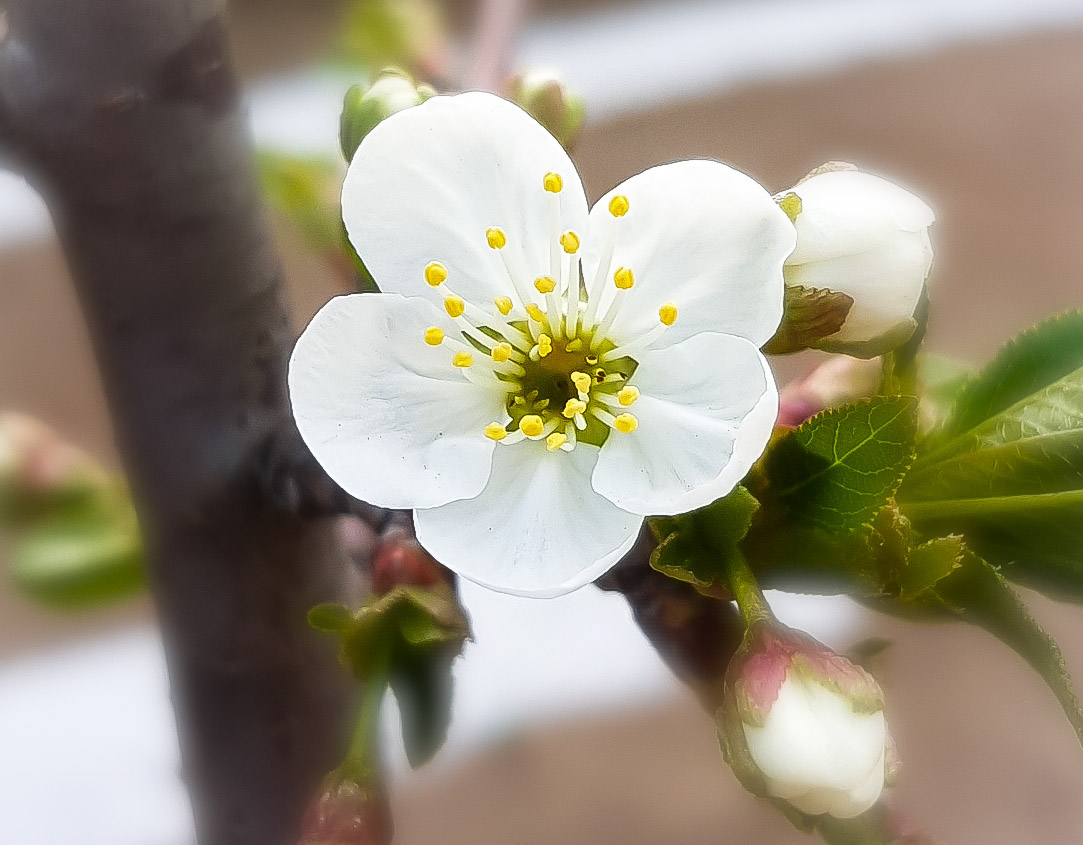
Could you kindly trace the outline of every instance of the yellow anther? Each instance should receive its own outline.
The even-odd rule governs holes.
[[[543,186],[546,191],[552,193],[559,193],[563,187],[563,181],[561,176],[554,172],[547,172],[543,180]]]
[[[626,196],[622,195],[616,195],[610,200],[609,207],[610,213],[615,217],[622,217],[629,211],[629,202]]]
[[[567,442],[567,435],[560,432],[554,432],[547,437],[546,441],[547,451],[556,451]]]
[[[548,276],[540,276],[534,282],[534,286],[540,293],[545,294],[551,293],[555,288],[556,285],[555,280]]]
[[[545,333],[541,333],[538,338],[538,345],[542,347],[546,347],[547,346],[551,348],[553,342],[551,337]]]
[[[484,430],[485,437],[495,441],[500,441],[507,437],[508,432],[504,426],[498,423],[494,422],[488,425]]]
[[[634,284],[634,276],[632,270],[626,266],[621,266],[614,272],[614,283],[618,289],[625,290],[631,289]]]
[[[525,309],[530,318],[536,322],[542,323],[544,319],[544,315],[540,308],[535,304],[531,303],[531,304],[526,305]]]
[[[529,414],[522,417],[520,421],[520,430],[528,437],[538,437],[543,433],[544,427],[542,419],[539,415]]]
[[[446,312],[453,318],[459,317],[464,313],[465,307],[465,302],[460,296],[453,295],[447,297],[444,303]]]
[[[533,408],[536,410],[544,410],[548,408],[550,404],[550,399],[544,399],[534,403]]]
[[[608,375],[605,369],[601,368],[597,368],[594,372],[595,379],[598,384],[604,383]]]
[[[438,287],[446,280],[448,273],[446,266],[439,262],[434,261],[429,263],[425,268],[424,275],[426,282],[433,287]]]
[[[585,412],[587,407],[587,403],[581,400],[573,398],[568,400],[562,413],[565,418],[570,419],[576,415]]]
[[[592,382],[591,377],[585,373],[578,371],[573,371],[570,375],[571,380],[579,392],[585,393],[589,392]]]
[[[673,325],[677,318],[678,314],[678,310],[675,304],[671,303],[666,303],[660,307],[658,312],[661,323],[667,326]]]
[[[444,338],[444,333],[439,327],[430,327],[425,331],[424,338],[426,343],[431,346],[437,346],[441,344]]]
[[[525,405],[527,401],[524,396],[520,395],[515,395],[510,402],[514,406],[518,406]]]
[[[499,227],[491,227],[486,230],[486,238],[489,247],[493,249],[501,249],[506,245],[507,239],[504,230]]]
[[[635,386],[628,385],[623,388],[617,393],[617,397],[621,405],[626,406],[630,406],[639,398],[640,394],[639,390]]]
[[[616,430],[622,433],[629,433],[635,430],[638,426],[638,421],[636,417],[629,413],[623,413],[615,417],[614,422],[614,426]]]
[[[506,342],[501,342],[494,347],[491,354],[494,361],[498,363],[503,363],[509,360],[512,352],[512,346]]]
[[[473,357],[469,352],[461,351],[454,355],[452,362],[455,367],[462,368],[469,368],[474,364]]]
[[[564,250],[568,254],[574,254],[580,249],[580,240],[574,231],[567,231],[560,236],[560,243]]]
[[[565,345],[565,351],[570,352],[576,352],[581,350],[584,345],[583,340],[577,337]]]
[[[585,362],[589,365],[593,365],[597,364],[599,359],[596,354],[589,354],[585,356]]]
[[[783,196],[776,199],[776,202],[793,223],[795,223],[802,210],[802,201],[799,195],[793,192],[789,192]]]
[[[513,303],[511,299],[507,297],[498,297],[493,301],[497,309],[502,315],[507,316],[512,309]]]

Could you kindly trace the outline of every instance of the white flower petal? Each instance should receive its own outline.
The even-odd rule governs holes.
[[[794,227],[768,193],[751,178],[717,161],[693,160],[655,167],[629,179],[602,198],[591,211],[590,233],[583,274],[590,284],[608,238],[616,237],[610,276],[621,265],[632,269],[636,284],[625,296],[610,335],[620,344],[659,324],[658,307],[671,302],[679,308],[677,321],[664,335],[665,344],[675,343],[700,331],[722,332],[750,339],[758,348],[773,335],[781,319],[783,304],[782,264],[795,244]],[[614,219],[609,210],[610,199],[618,194],[627,197],[630,210],[622,217]],[[610,278],[606,288],[608,300],[616,293]]]
[[[450,333],[455,332],[445,313],[424,300],[391,294],[357,294],[332,298],[313,319],[296,344],[289,366],[289,389],[297,425],[307,445],[331,478],[351,495],[378,506],[399,508],[430,507],[478,494],[488,480],[494,443],[482,434],[487,423],[505,418],[504,397],[499,391],[471,384],[451,363],[452,353],[445,347],[428,346],[423,339],[426,328],[436,326]]]
[[[638,418],[638,429],[628,434],[612,431],[603,446],[593,478],[594,489],[622,508],[647,515],[677,514],[701,507],[730,492],[762,454],[774,426],[778,404],[777,392],[769,366],[754,344],[745,338],[715,333],[702,333],[672,346],[639,355],[639,366],[629,382],[640,390],[640,397],[628,410]]]
[[[927,231],[911,232],[896,230],[867,251],[785,267],[785,277],[788,284],[817,288],[827,288],[849,294],[855,301],[840,331],[829,337],[831,341],[846,342],[871,340],[883,335],[914,315],[932,262],[932,251]]]
[[[769,793],[790,802],[801,811],[814,815],[826,813],[842,818],[856,816],[871,806],[879,796],[884,780],[884,758],[887,737],[883,711],[871,714],[855,714],[845,698],[815,683],[802,683],[791,673],[783,683],[763,725],[759,727],[744,725],[744,731],[751,756],[765,777]]]
[[[464,577],[498,591],[525,596],[550,597],[570,592],[598,578],[625,554],[636,539],[643,518],[621,510],[594,492],[589,481],[599,450],[582,444],[571,452],[547,451],[544,443],[527,441],[498,448],[494,456],[492,476],[486,489],[477,498],[414,512],[418,541],[443,564]]]
[[[935,214],[925,202],[902,187],[872,174],[854,170],[841,170],[819,174],[783,193],[795,193],[802,199],[802,209],[796,220],[798,236],[797,245],[786,263],[793,265],[832,259],[864,252],[899,231],[917,232],[930,226],[935,221]]]
[[[537,276],[550,275],[550,236],[569,229],[584,233],[588,212],[581,181],[569,157],[557,141],[519,107],[491,94],[473,92],[452,96],[438,96],[383,120],[361,143],[347,173],[342,192],[343,219],[351,241],[382,291],[430,297],[442,295],[424,282],[424,268],[438,260],[448,268],[447,285],[459,295],[478,305],[488,305],[494,297],[514,295],[500,252],[487,246],[486,232],[489,227],[503,227],[507,237],[506,250],[523,269],[527,288]],[[542,187],[546,172],[558,173],[563,179],[557,233],[550,218],[553,196]]]

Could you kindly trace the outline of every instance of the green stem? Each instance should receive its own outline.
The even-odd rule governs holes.
[[[775,618],[757,580],[748,565],[743,555],[739,552],[725,555],[726,580],[747,627],[758,621],[772,620]]]
[[[1062,508],[1083,503],[1083,490],[1063,492],[1015,496],[983,497],[903,503],[899,504],[900,510],[904,515],[913,520],[992,515],[1043,510],[1049,508]]]
[[[341,775],[353,782],[361,784],[369,784],[379,779],[380,768],[379,749],[379,720],[383,699],[388,687],[386,672],[374,672],[368,680],[364,683],[358,717],[352,738],[344,760],[337,770]]]

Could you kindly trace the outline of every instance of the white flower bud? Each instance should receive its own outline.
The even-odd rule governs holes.
[[[790,285],[833,290],[849,295],[855,301],[841,329],[829,339],[838,345],[868,344],[890,336],[895,340],[887,348],[904,341],[931,266],[933,253],[927,230],[934,221],[934,212],[918,197],[885,179],[853,169],[834,169],[818,172],[776,197],[794,221],[798,236],[797,246],[785,264],[785,280]],[[877,354],[884,350],[870,350],[870,354]]]
[[[876,802],[895,763],[883,711],[883,694],[874,679],[859,667],[809,637],[770,621],[755,625],[730,667],[727,679],[727,698],[720,715],[720,729],[724,753],[744,785],[758,795],[780,800],[806,816],[830,815],[839,818],[852,818],[871,808]]]

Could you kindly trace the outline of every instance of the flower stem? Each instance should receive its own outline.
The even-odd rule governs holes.
[[[725,555],[726,580],[747,627],[757,622],[774,620],[774,615],[756,579],[743,555],[739,551]]]
[[[340,775],[351,782],[366,785],[380,780],[379,740],[379,720],[383,699],[388,687],[386,673],[376,672],[364,683],[358,717],[352,738],[345,757],[337,770]]]

